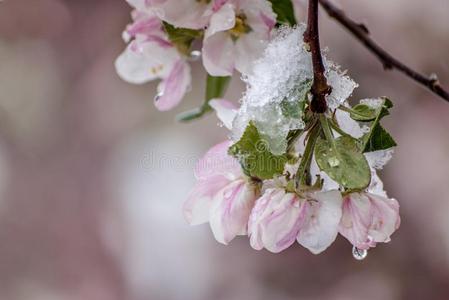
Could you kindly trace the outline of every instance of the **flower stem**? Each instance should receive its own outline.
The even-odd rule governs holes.
[[[305,149],[301,159],[301,161],[295,176],[296,180],[296,186],[297,188],[304,184],[308,183],[310,180],[310,170],[309,172],[311,162],[313,155],[314,150],[317,139],[321,131],[321,128],[318,123],[310,129],[309,137],[307,141]]]
[[[313,97],[311,103],[311,111],[315,113],[324,113],[327,109],[327,105],[325,96],[331,92],[331,87],[327,84],[327,80],[324,74],[325,70],[322,57],[319,38],[318,15],[319,0],[309,0],[307,29],[304,34],[304,42],[308,44],[312,55],[313,73],[314,74],[311,92]]]

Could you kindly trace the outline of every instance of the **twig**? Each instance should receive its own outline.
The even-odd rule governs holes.
[[[333,18],[342,25],[349,31],[369,50],[380,60],[383,65],[384,69],[389,70],[396,69],[420,84],[424,86],[443,99],[449,102],[449,92],[442,87],[436,75],[426,76],[410,68],[387,52],[374,41],[370,38],[368,28],[364,25],[356,22],[348,17],[343,10],[338,8],[327,0],[318,0],[324,9],[325,9],[329,16]]]
[[[318,20],[318,0],[309,0],[307,29],[304,34],[304,42],[309,45],[312,56],[314,79],[311,91],[313,97],[311,103],[311,111],[317,113],[323,113],[326,111],[327,107],[325,96],[330,93],[331,89],[327,83],[327,80],[324,74],[325,70],[321,53],[319,37]]]

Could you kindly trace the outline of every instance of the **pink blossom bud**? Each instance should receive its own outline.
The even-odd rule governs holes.
[[[357,248],[365,250],[376,246],[376,243],[390,241],[390,237],[400,225],[399,206],[398,202],[394,199],[390,199],[382,196],[370,193],[352,193],[343,198],[343,215],[339,227],[339,232],[351,242]]]
[[[284,189],[275,188],[266,190],[264,194],[257,200],[250,217],[248,228],[250,237],[250,242],[252,247],[257,250],[264,248],[272,252],[277,253],[287,248],[295,242],[299,231],[305,220],[306,212],[306,201],[299,198],[296,194],[284,192]]]

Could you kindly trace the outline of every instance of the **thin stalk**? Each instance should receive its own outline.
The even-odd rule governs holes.
[[[321,127],[317,124],[310,129],[309,137],[307,141],[305,149],[302,158],[301,156],[301,161],[295,176],[296,180],[296,187],[299,187],[307,182],[310,174],[310,167],[314,149],[315,145],[321,131]]]

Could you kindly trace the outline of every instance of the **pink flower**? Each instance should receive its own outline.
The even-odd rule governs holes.
[[[251,70],[251,65],[254,60],[260,57],[270,37],[270,33],[276,22],[276,17],[272,10],[269,1],[261,0],[229,0],[218,8],[211,16],[209,25],[205,33],[205,37],[203,43],[203,63],[209,74],[216,76],[231,76],[234,68],[243,73],[249,74]]]
[[[206,0],[147,0],[147,3],[156,14],[163,20],[177,27],[195,29],[203,29],[208,25],[211,15],[223,5],[228,0],[214,0],[210,1]]]
[[[301,228],[306,220],[307,206],[307,202],[299,198],[296,194],[287,192],[283,189],[279,188],[267,189],[263,195],[257,200],[254,208],[252,211],[248,225],[251,246],[258,251],[264,248],[274,253],[280,252],[292,245],[295,241]]]
[[[390,241],[390,237],[400,225],[399,206],[398,202],[394,199],[390,199],[382,196],[370,193],[352,193],[343,198],[343,215],[339,227],[339,232],[352,243],[355,247],[365,250],[376,246],[376,243]]]
[[[190,86],[191,81],[190,68],[185,59],[171,43],[163,30],[161,22],[152,12],[135,9],[132,14],[133,23],[129,25],[123,35],[126,42],[131,41],[125,51],[116,60],[115,65],[118,75],[125,81],[135,84],[142,84],[157,79],[162,79],[158,87],[158,94],[155,98],[155,104],[158,109],[163,111],[168,110],[174,107],[180,102]],[[134,0],[136,7],[142,7],[141,1]]]
[[[308,204],[306,220],[298,235],[297,240],[299,244],[300,244],[309,250],[314,254],[319,254],[328,248],[335,240],[338,234],[338,226],[340,222],[342,214],[342,200],[341,193],[336,190],[325,192],[316,192],[311,194],[307,202]]]
[[[257,185],[251,182],[245,177],[237,160],[227,154],[228,149],[231,144],[230,140],[217,145],[210,149],[202,159],[198,163],[195,169],[195,176],[198,180],[183,207],[184,215],[187,221],[192,225],[202,224],[209,221],[213,233],[218,242],[228,244],[236,235],[247,235],[247,225],[250,213],[255,201],[258,196],[258,189]]]
[[[264,248],[272,252],[277,253],[291,246],[296,240],[303,246],[315,254],[322,252],[334,241],[338,233],[338,226],[341,216],[341,207],[342,199],[339,191],[321,192],[315,192],[303,198],[293,193],[285,192],[284,189],[275,188],[266,190],[262,197],[258,199],[250,217],[249,226],[250,242],[253,248],[257,250]]]

